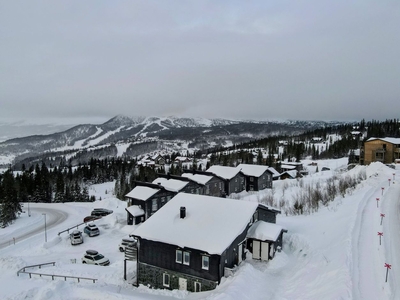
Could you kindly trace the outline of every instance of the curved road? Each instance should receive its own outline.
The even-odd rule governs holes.
[[[33,211],[39,214],[46,214],[46,229],[49,229],[65,221],[69,214],[64,211],[57,209],[45,207],[41,207],[39,202],[39,204],[31,204],[30,207],[31,215]],[[19,242],[23,240],[33,236],[39,233],[43,233],[44,229],[44,222],[42,221],[35,224],[29,229],[23,233],[19,235],[13,235],[14,239]],[[9,240],[5,241],[7,242],[0,243],[0,249],[1,249],[9,245]]]

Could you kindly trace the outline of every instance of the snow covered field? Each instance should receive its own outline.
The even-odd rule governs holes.
[[[283,252],[277,253],[275,258],[267,263],[247,259],[240,266],[238,270],[232,277],[224,278],[221,284],[212,292],[192,293],[181,291],[153,290],[143,286],[136,288],[130,284],[135,274],[134,262],[128,262],[128,281],[123,280],[123,254],[118,249],[119,242],[136,228],[126,224],[125,202],[112,197],[113,183],[93,186],[90,192],[103,200],[92,203],[29,204],[30,218],[27,203],[24,207],[25,212],[13,225],[0,230],[0,299],[207,299],[211,300],[246,299],[400,299],[400,291],[395,287],[400,286],[399,230],[400,226],[399,202],[400,186],[396,180],[400,179],[399,167],[395,170],[379,163],[357,167],[344,173],[337,171],[347,164],[347,159],[318,161],[319,170],[324,166],[329,167],[329,171],[320,172],[310,169],[310,175],[302,179],[304,184],[322,182],[333,176],[357,176],[357,172],[365,172],[368,178],[343,197],[339,196],[332,202],[312,214],[292,216],[278,215],[277,223],[289,231],[284,236]],[[112,209],[114,213],[95,222],[101,231],[99,236],[90,238],[84,233],[84,244],[72,246],[66,232],[58,236],[58,232],[78,224],[96,207]],[[274,198],[291,203],[298,192],[298,183],[294,180],[274,181]],[[55,266],[51,265],[28,270],[48,274],[96,278],[97,282],[70,279],[32,276],[17,273],[23,266],[55,261]],[[81,257],[87,249],[95,249],[110,259],[111,265],[104,267],[81,264]],[[271,190],[254,193],[241,193],[238,197],[245,201],[257,201]],[[387,284],[385,280],[386,272],[385,263],[392,264]],[[383,232],[382,245],[379,244],[378,232]],[[382,226],[380,213],[385,213]],[[47,243],[44,228],[45,216],[46,223]]]

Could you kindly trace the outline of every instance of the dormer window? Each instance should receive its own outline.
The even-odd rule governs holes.
[[[209,256],[207,256],[203,255],[202,258],[202,269],[207,270],[209,270]]]

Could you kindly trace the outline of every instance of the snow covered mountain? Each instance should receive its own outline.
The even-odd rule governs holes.
[[[252,121],[217,119],[162,117],[130,117],[119,115],[100,125],[88,124],[78,125],[64,131],[43,135],[32,135],[24,137],[9,139],[0,143],[0,167],[20,162],[31,162],[35,159],[39,161],[45,157],[54,156],[53,159],[62,156],[66,159],[84,151],[87,159],[92,155],[97,158],[124,155],[132,157],[158,148],[168,148],[168,144],[178,152],[178,148],[173,146],[184,144],[189,145],[195,149],[204,149],[212,147],[244,142],[254,139],[281,134],[297,134],[309,130],[337,124],[336,122],[312,121],[308,122],[302,121]],[[122,153],[119,149],[118,145],[125,149]]]

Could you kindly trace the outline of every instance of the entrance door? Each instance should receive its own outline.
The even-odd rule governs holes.
[[[259,259],[261,258],[260,251],[261,249],[260,245],[260,241],[257,240],[253,240],[253,259]]]
[[[187,290],[187,279],[183,278],[179,278],[179,290]]]
[[[240,264],[242,260],[243,250],[243,244],[239,244],[238,249],[238,265]]]
[[[269,257],[269,243],[265,242],[261,242],[261,260],[268,261]]]

